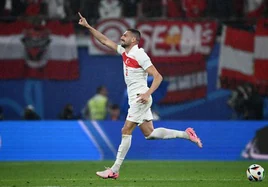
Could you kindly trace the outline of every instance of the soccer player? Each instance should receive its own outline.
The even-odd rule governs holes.
[[[159,86],[163,78],[154,66],[148,56],[143,49],[138,47],[138,44],[141,38],[141,35],[139,31],[135,29],[129,29],[121,36],[121,45],[118,45],[88,24],[86,19],[79,13],[78,13],[80,17],[79,24],[87,28],[94,37],[101,43],[122,55],[124,71],[124,76],[127,87],[129,108],[125,123],[122,129],[122,136],[121,143],[119,146],[115,162],[111,168],[107,168],[103,171],[95,172],[98,176],[105,179],[110,178],[115,179],[119,177],[119,170],[131,145],[132,133],[136,126],[138,126],[147,140],[162,139],[167,139],[182,138],[187,139],[197,144],[202,149],[202,143],[192,128],[188,128],[184,131],[181,131],[164,128],[154,128],[152,120],[152,113],[150,108],[152,104],[152,94]],[[147,85],[147,78],[148,74],[154,77],[150,89]]]

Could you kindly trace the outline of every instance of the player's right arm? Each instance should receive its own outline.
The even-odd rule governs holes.
[[[80,17],[79,23],[78,24],[83,26],[89,29],[90,33],[101,43],[106,46],[115,51],[117,51],[117,49],[118,45],[114,42],[108,38],[100,32],[99,31],[95,29],[87,23],[87,21],[80,13],[79,11],[78,14]]]

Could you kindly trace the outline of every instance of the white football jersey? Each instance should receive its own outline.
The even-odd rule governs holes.
[[[137,94],[145,93],[148,89],[147,82],[148,73],[145,70],[152,65],[152,63],[149,57],[145,52],[143,48],[139,48],[138,45],[133,46],[131,50],[127,53],[126,53],[124,48],[120,45],[118,45],[117,50],[118,53],[122,55],[123,60],[124,76],[125,82],[127,86],[127,90],[129,99],[129,102],[133,101],[137,98]]]

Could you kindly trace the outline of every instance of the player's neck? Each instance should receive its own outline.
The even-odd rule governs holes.
[[[125,48],[125,52],[127,53],[136,45],[138,44],[131,44],[130,46]]]

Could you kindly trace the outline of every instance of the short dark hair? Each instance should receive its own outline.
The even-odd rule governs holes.
[[[135,35],[137,41],[140,41],[141,35],[140,31],[139,31],[136,29],[131,28],[126,30],[129,31],[133,34]]]
[[[104,86],[100,86],[98,87],[97,88],[96,93],[99,93],[97,94],[102,93],[100,92],[107,87]]]
[[[110,108],[113,110],[120,109],[119,105],[117,104],[112,104]]]

